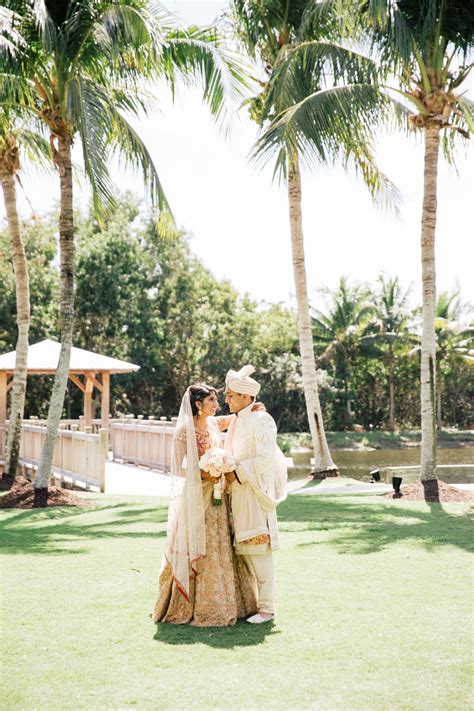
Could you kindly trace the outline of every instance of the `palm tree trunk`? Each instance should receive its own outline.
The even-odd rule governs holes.
[[[17,472],[19,457],[27,378],[28,339],[30,319],[30,302],[28,266],[21,232],[16,200],[15,177],[15,172],[11,170],[3,172],[0,177],[2,185],[10,237],[12,258],[15,276],[18,337],[17,336],[15,367],[11,392],[11,397],[7,443],[3,480],[6,487],[11,487]]]
[[[301,181],[298,158],[296,154],[288,163],[288,196],[292,252],[297,308],[300,350],[302,366],[302,374],[307,413],[312,439],[314,454],[314,474],[321,478],[330,475],[334,476],[338,475],[338,470],[332,459],[326,439],[319,398],[310,314],[308,298],[302,223],[301,196]]]
[[[422,290],[423,294],[422,311],[423,321],[421,351],[421,426],[422,430],[421,453],[421,466],[420,477],[422,481],[436,479],[436,348],[435,325],[436,293],[435,250],[435,236],[437,212],[437,167],[440,141],[439,128],[428,126],[425,130],[424,185],[421,238],[422,278]]]
[[[61,196],[59,225],[60,241],[61,327],[61,347],[58,365],[55,375],[48,413],[47,432],[35,481],[35,507],[46,506],[48,487],[57,435],[58,428],[64,404],[64,400],[68,377],[73,336],[74,314],[74,246],[73,223],[73,195],[71,149],[71,141],[68,135],[58,137],[58,150],[57,161],[60,174],[60,182]]]
[[[437,426],[438,430],[442,429],[442,388],[440,380],[439,373],[438,374],[436,399],[437,397]]]
[[[389,385],[389,421],[388,428],[392,433],[395,429],[395,417],[394,413],[395,409],[395,396],[394,392],[393,371],[393,355],[392,346],[390,343],[389,348],[388,375]]]
[[[345,430],[352,430],[352,417],[351,400],[349,392],[349,380],[347,372],[347,368],[345,364],[344,369],[344,386],[345,408]]]

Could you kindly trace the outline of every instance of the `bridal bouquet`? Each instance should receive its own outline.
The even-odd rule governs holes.
[[[199,465],[202,470],[208,473],[215,478],[219,478],[219,481],[214,484],[213,505],[220,505],[222,501],[223,479],[224,474],[235,470],[236,466],[236,462],[230,452],[222,448],[213,447],[206,451],[199,461]]]

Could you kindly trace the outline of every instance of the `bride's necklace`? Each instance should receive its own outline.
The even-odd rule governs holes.
[[[201,434],[205,434],[207,431],[207,425],[204,426],[204,428],[198,426],[199,420],[198,420],[196,421],[195,422],[195,431]]]

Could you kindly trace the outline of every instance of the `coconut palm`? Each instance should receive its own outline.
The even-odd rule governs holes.
[[[34,3],[13,3],[19,14],[11,13],[11,21],[18,24],[23,34],[24,44],[18,56],[12,54],[1,80],[2,98],[12,105],[45,124],[49,130],[51,155],[59,174],[61,199],[59,220],[61,297],[61,350],[48,412],[47,433],[35,482],[35,505],[45,505],[54,448],[66,390],[73,334],[74,310],[74,258],[73,191],[71,153],[74,140],[80,140],[85,172],[92,188],[93,202],[98,216],[103,216],[114,207],[113,191],[108,169],[108,158],[118,151],[128,163],[141,169],[150,197],[166,211],[167,204],[155,166],[144,144],[126,116],[141,114],[150,107],[149,98],[142,85],[143,77],[166,76],[173,84],[177,76],[191,74],[203,81],[205,97],[215,115],[220,115],[237,72],[233,63],[227,64],[206,37],[192,36],[168,26],[160,11],[140,0],[93,0],[56,2],[42,0]]]
[[[436,353],[436,381],[437,385],[436,392],[437,399],[436,404],[436,410],[437,428],[441,428],[443,424],[442,411],[442,403],[445,377],[449,374],[455,361],[464,360],[471,362],[471,356],[474,345],[474,325],[461,322],[463,309],[458,291],[451,292],[443,291],[438,294],[435,313]],[[419,353],[422,347],[418,346],[411,350],[411,354]]]
[[[43,136],[24,125],[16,112],[3,105],[0,112],[0,180],[2,187],[9,234],[16,289],[16,302],[18,337],[17,336],[15,366],[11,390],[9,420],[4,469],[2,480],[4,486],[10,487],[15,479],[18,465],[27,378],[28,337],[30,320],[30,304],[28,267],[17,207],[16,185],[19,180],[18,174],[20,170],[22,157],[44,164],[49,162],[49,145]],[[17,51],[21,51],[22,37],[17,31],[8,12],[3,11],[0,17],[0,61],[4,62]]]
[[[16,475],[18,464],[26,388],[27,374],[28,336],[30,320],[30,304],[28,266],[17,207],[16,186],[21,165],[21,153],[28,159],[45,164],[49,159],[49,145],[43,136],[14,121],[12,114],[2,109],[0,120],[0,180],[2,187],[11,246],[12,261],[15,275],[17,321],[18,333],[15,366],[11,390],[9,420],[3,480],[5,486],[11,486]]]
[[[352,403],[354,396],[352,384],[352,364],[360,351],[366,334],[372,326],[376,309],[368,289],[360,285],[351,285],[346,277],[342,277],[336,291],[324,290],[330,298],[330,306],[327,314],[319,310],[314,310],[312,318],[314,340],[321,353],[318,360],[322,365],[331,361],[334,365],[336,378],[342,385],[344,404],[344,410],[342,416],[342,426],[346,429],[350,428],[352,423]]]
[[[442,408],[442,403],[444,384],[445,379],[455,359],[469,360],[469,354],[474,346],[474,324],[464,325],[460,320],[462,309],[458,292],[442,292],[438,294],[435,315],[436,349],[437,379],[437,400],[436,407],[437,427],[441,429],[443,425]]]
[[[374,0],[368,3],[357,0],[338,3],[339,8],[344,4],[348,24],[363,31],[370,41],[380,69],[378,86],[381,92],[391,96],[395,94],[416,110],[410,118],[411,126],[422,133],[424,140],[424,192],[422,209],[421,236],[423,315],[421,371],[421,406],[422,438],[420,475],[422,480],[436,479],[436,359],[435,318],[436,296],[434,248],[437,212],[437,167],[441,144],[448,159],[452,160],[455,137],[467,138],[474,127],[473,104],[463,93],[461,87],[472,67],[467,58],[474,42],[474,14],[469,4],[461,0],[427,0],[421,3],[416,0]],[[292,88],[294,100],[282,123],[297,136],[297,142],[311,144],[313,152],[320,144],[320,135],[309,110],[316,100],[314,96],[308,96],[306,88],[295,83]],[[316,44],[309,43],[288,56],[284,71],[289,74],[319,50]],[[353,111],[363,111],[363,86],[354,97]],[[367,96],[378,89],[373,83],[367,90]]]
[[[376,92],[371,92],[364,84],[364,92],[358,92],[357,82],[370,80],[373,63],[335,42],[337,23],[325,6],[329,3],[319,3],[316,13],[314,0],[274,0],[263,2],[256,0],[232,0],[230,18],[235,34],[246,51],[263,69],[262,79],[258,80],[259,94],[248,102],[252,118],[265,130],[271,121],[275,122],[256,145],[262,160],[276,157],[275,172],[281,171],[287,185],[293,266],[296,295],[302,372],[307,414],[312,438],[316,475],[338,474],[327,444],[319,399],[306,274],[301,198],[302,193],[300,161],[302,154],[309,163],[332,161],[337,154],[347,166],[352,161],[361,171],[374,193],[380,192],[389,184],[373,165],[370,149],[371,106],[381,104]],[[319,91],[321,99],[317,108],[308,117],[319,132],[319,144],[310,155],[298,141],[298,134],[287,130],[278,120],[284,111],[294,104],[294,92],[309,95]],[[313,41],[315,50],[311,60],[292,64],[290,73],[284,71],[285,60],[295,49],[304,47]],[[363,123],[353,109],[355,95],[359,95],[367,110],[366,118]]]
[[[415,335],[409,333],[410,312],[409,307],[409,299],[410,289],[403,291],[398,276],[390,277],[383,274],[378,277],[379,288],[375,298],[375,316],[369,328],[374,332],[361,338],[361,346],[370,347],[376,356],[383,358],[387,370],[389,391],[389,407],[388,428],[390,432],[395,430],[395,391],[394,370],[397,358],[396,346],[419,340]]]
[[[460,88],[472,66],[468,64],[468,52],[474,45],[474,14],[468,3],[458,0],[428,0],[424,4],[413,1],[378,0],[367,8],[363,16],[373,33],[374,45],[381,54],[381,61],[395,73],[404,97],[412,103],[415,112],[411,117],[412,126],[423,133],[425,146],[424,153],[424,190],[421,229],[421,244],[423,299],[422,305],[423,323],[421,350],[421,416],[422,434],[420,475],[422,480],[436,480],[436,346],[435,323],[436,298],[435,257],[435,242],[437,211],[437,175],[440,146],[443,140],[446,156],[451,159],[455,136],[467,137],[474,128],[473,103],[463,96]]]

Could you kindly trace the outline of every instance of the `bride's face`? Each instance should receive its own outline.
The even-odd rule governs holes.
[[[201,413],[206,416],[215,416],[216,413],[219,407],[218,399],[216,393],[213,393],[202,400],[202,404]]]

